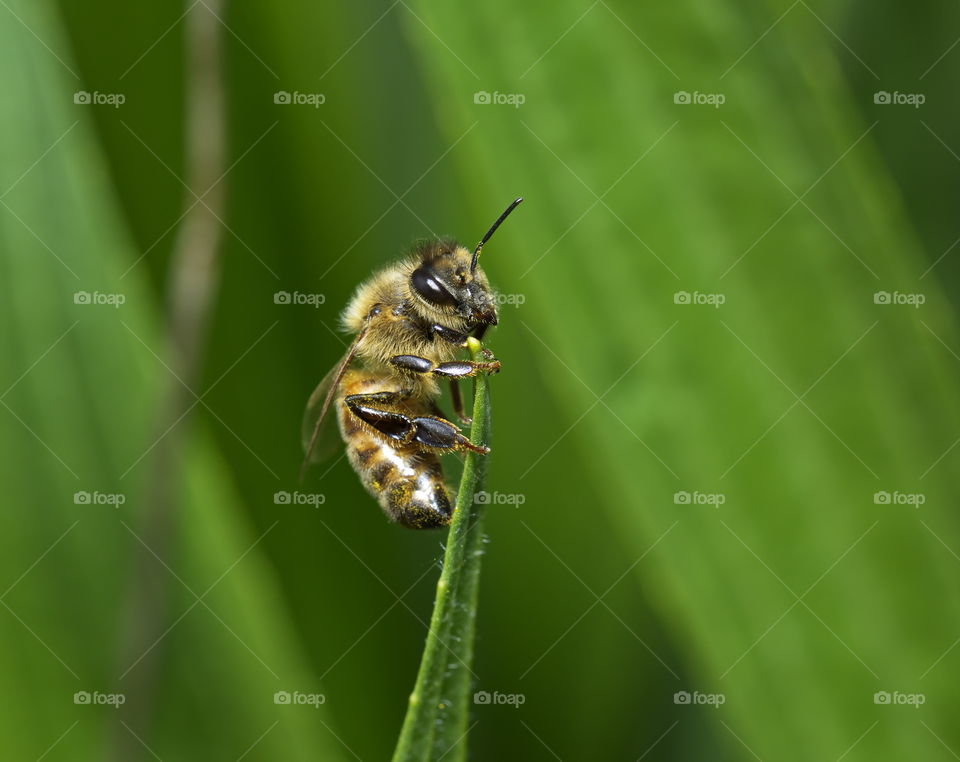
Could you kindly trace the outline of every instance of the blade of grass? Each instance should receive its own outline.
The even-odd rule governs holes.
[[[448,642],[457,658],[454,668],[446,673],[441,689],[435,724],[432,759],[466,760],[467,756],[467,723],[473,659],[481,561],[485,539],[482,526],[485,505],[474,500],[476,493],[481,490],[486,477],[488,457],[474,457],[468,464],[472,469],[472,480],[463,478],[457,504],[470,508],[464,512],[464,556],[460,582],[456,597],[462,610],[461,615],[453,618],[448,635]],[[485,376],[482,391],[478,383],[474,402],[472,440],[476,444],[489,444],[490,432],[490,408]]]
[[[4,0],[0,28],[0,60],[7,75],[0,91],[0,190],[0,378],[5,379],[0,415],[0,483],[11,507],[1,515],[0,579],[6,580],[0,634],[0,670],[5,694],[18,696],[0,716],[0,746],[4,759],[110,759],[113,729],[128,734],[139,748],[126,759],[213,758],[337,760],[348,754],[331,733],[326,706],[304,712],[272,702],[277,689],[317,685],[272,566],[262,558],[268,530],[251,527],[229,473],[200,421],[176,454],[176,485],[172,487],[173,539],[163,548],[148,531],[146,459],[161,446],[152,426],[174,358],[154,295],[145,280],[147,266],[128,234],[93,125],[92,107],[73,103],[73,92],[91,86],[70,76],[75,66],[56,3]],[[153,576],[143,595],[153,607],[170,611],[165,636],[124,661],[117,659],[126,631],[125,596],[141,549],[151,556]],[[111,716],[72,699],[77,691],[122,693],[127,703]],[[106,310],[76,297],[94,290],[126,298],[121,308]],[[164,655],[148,691],[136,687],[145,660]],[[110,510],[76,498],[95,491],[125,498]],[[125,91],[133,102],[150,91],[127,81]],[[141,122],[124,113],[125,121],[141,135]]]
[[[705,734],[691,731],[687,714],[656,750],[669,758],[705,756],[688,745],[693,739],[711,754],[785,759],[838,758],[877,720],[855,750],[860,756],[930,756],[941,742],[922,725],[874,716],[873,692],[881,685],[922,682],[938,735],[955,747],[944,709],[956,700],[944,652],[956,638],[959,598],[946,582],[957,527],[949,496],[956,493],[957,379],[955,321],[933,280],[918,280],[943,248],[924,258],[872,145],[879,111],[863,120],[854,104],[873,100],[869,90],[846,92],[833,54],[848,55],[814,16],[793,15],[752,49],[767,25],[751,11],[692,3],[678,16],[635,3],[600,3],[586,15],[578,2],[553,4],[548,18],[530,8],[495,2],[453,8],[418,2],[408,27],[451,141],[478,118],[464,162],[464,186],[482,198],[489,188],[512,187],[538,199],[525,221],[518,262],[492,257],[487,269],[498,283],[516,283],[526,294],[527,373],[541,373],[564,421],[539,441],[511,437],[497,455],[519,463],[513,477],[539,502],[551,487],[545,450],[578,453],[577,479],[591,486],[598,520],[612,522],[611,547],[626,548],[643,595],[611,602],[611,610],[634,615],[648,597],[669,630],[678,658],[659,648],[639,711],[624,684],[595,702],[592,691],[569,690],[570,701],[525,706],[524,724],[550,728],[543,741],[568,759],[584,729],[600,727],[597,705],[624,724],[653,722],[640,732],[653,740],[679,716],[671,698],[677,684],[716,685],[728,698],[724,722],[704,718]],[[751,49],[721,85],[728,98],[721,115],[675,106],[672,95],[687,82],[717,81],[716,58],[702,52],[729,48],[730,58]],[[927,496],[923,523],[903,513],[876,511],[874,492],[904,483]],[[548,530],[575,571],[579,522],[566,515],[530,514],[532,532]],[[871,292],[922,283],[927,300],[923,311],[875,310]],[[543,691],[549,663],[571,683],[589,674],[568,640],[531,674]],[[694,312],[675,304],[673,295],[689,284],[710,284],[727,297],[722,310]],[[714,516],[682,510],[674,495],[707,484],[728,500]],[[494,87],[524,95],[527,106],[496,110],[473,100]],[[518,664],[504,655],[501,673],[510,679],[541,655],[539,647]],[[782,216],[794,200],[785,187],[810,188],[809,206]],[[806,389],[819,378],[805,408],[784,387]],[[482,55],[470,55],[476,39],[497,39]],[[497,746],[523,749],[527,739],[504,741],[497,727]],[[524,606],[505,595],[503,617]],[[584,252],[604,252],[595,266],[586,266]],[[802,606],[786,590],[811,590]],[[817,706],[816,733],[803,719]]]
[[[393,757],[394,762],[437,759],[458,746],[454,759],[465,757],[467,706],[470,683],[479,578],[483,542],[482,523],[484,505],[476,502],[474,496],[481,489],[486,466],[486,458],[469,452],[466,458],[450,529],[429,630],[414,689],[410,696],[408,709]],[[488,444],[490,428],[490,413],[487,378],[482,375],[475,379],[473,421],[470,438],[477,445]],[[472,360],[480,360],[480,343],[472,340],[470,347]]]
[[[175,459],[189,434],[186,426],[171,428],[189,414],[193,396],[186,385],[194,386],[204,363],[207,328],[218,285],[221,236],[220,216],[225,214],[223,186],[202,207],[185,199],[186,209],[171,268],[171,288],[169,329],[173,342],[173,371],[163,390],[156,429],[158,437],[166,432],[149,461],[147,498],[143,505],[143,547],[137,549],[137,556],[127,591],[127,618],[119,660],[121,670],[146,652],[166,630],[169,612],[147,594],[153,582],[157,555],[167,557],[175,540],[177,481],[182,478]],[[208,13],[189,13],[186,19],[190,92],[186,130],[189,159],[190,195],[197,197],[225,175],[224,152],[225,128],[220,16],[223,0],[213,0]],[[164,655],[158,650],[152,652],[130,678],[135,691],[152,698],[138,703],[138,716],[130,723],[140,727],[151,714]],[[122,726],[116,726],[113,735],[113,758],[123,760],[136,754],[139,741]]]

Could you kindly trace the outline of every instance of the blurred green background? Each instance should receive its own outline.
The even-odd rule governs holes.
[[[474,759],[948,759],[960,755],[956,677],[960,656],[960,526],[956,514],[960,443],[957,225],[960,129],[954,114],[960,8],[941,4],[782,2],[633,4],[617,0],[442,5],[410,0],[332,4],[228,2],[219,12],[227,123],[221,265],[208,335],[183,420],[169,414],[173,339],[167,327],[171,260],[191,197],[184,127],[190,66],[185,29],[210,4],[3,0],[0,4],[0,347],[0,474],[5,495],[0,583],[0,670],[5,698],[0,733],[3,759],[387,759],[395,743],[425,636],[444,536],[390,526],[342,459],[298,482],[300,415],[309,392],[343,351],[336,318],[356,285],[419,237],[451,233],[471,246],[514,195],[528,199],[485,249],[483,265],[502,294],[517,295],[488,341],[505,368],[493,381],[494,448],[487,489],[515,501],[489,507],[476,656],[476,691],[523,696],[522,704],[475,704],[469,743]],[[278,691],[323,694],[321,706],[275,704]],[[320,307],[275,303],[279,291],[324,295]],[[275,492],[323,494],[323,505],[276,504]],[[276,92],[324,95],[323,105],[274,103]],[[122,306],[75,303],[78,292],[123,295]],[[123,105],[74,102],[78,92],[124,95]]]

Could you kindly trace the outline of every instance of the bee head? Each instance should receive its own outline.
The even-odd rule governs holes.
[[[436,318],[438,322],[449,322],[450,316],[455,316],[468,326],[493,325],[497,323],[495,300],[485,273],[478,267],[471,267],[472,255],[467,249],[450,240],[439,240],[420,245],[417,250],[419,256],[409,277],[409,283],[411,294],[426,312]]]
[[[422,245],[416,250],[419,255],[409,276],[410,293],[425,310],[437,317],[439,322],[455,314],[468,327],[496,325],[497,319],[494,296],[484,271],[478,267],[478,259],[482,248],[502,222],[523,199],[519,197],[509,205],[483,237],[472,254],[465,248],[449,240],[433,241]]]

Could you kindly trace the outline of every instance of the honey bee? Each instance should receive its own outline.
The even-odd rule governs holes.
[[[484,347],[482,362],[455,359],[472,337],[480,341],[489,327],[497,324],[496,299],[478,260],[483,246],[523,198],[514,200],[487,231],[472,253],[451,239],[431,240],[415,246],[409,258],[388,266],[359,287],[342,314],[342,328],[356,336],[339,362],[318,385],[308,402],[303,424],[303,440],[306,453],[301,478],[309,464],[320,459],[317,444],[329,408],[333,405],[348,459],[364,485],[390,519],[410,528],[436,528],[450,523],[453,507],[438,455],[454,452],[488,453],[490,448],[474,445],[437,407],[438,379],[449,379],[454,414],[467,425],[458,383],[461,378],[500,372],[500,362]]]

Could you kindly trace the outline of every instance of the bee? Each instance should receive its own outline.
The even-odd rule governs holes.
[[[301,473],[301,480],[309,464],[320,459],[317,445],[329,408],[333,407],[349,461],[370,495],[377,499],[388,518],[408,528],[435,528],[449,524],[453,510],[450,492],[445,482],[439,456],[453,452],[487,454],[490,448],[474,445],[438,408],[439,380],[449,380],[452,406],[461,423],[468,424],[458,383],[463,378],[500,372],[500,362],[484,347],[482,362],[456,359],[471,337],[480,341],[489,327],[497,324],[496,299],[485,274],[478,264],[481,249],[523,198],[514,200],[487,231],[472,253],[451,239],[430,240],[416,245],[407,259],[390,265],[359,286],[342,315],[342,328],[355,336],[341,360],[318,385],[308,401],[302,432],[306,455]]]

